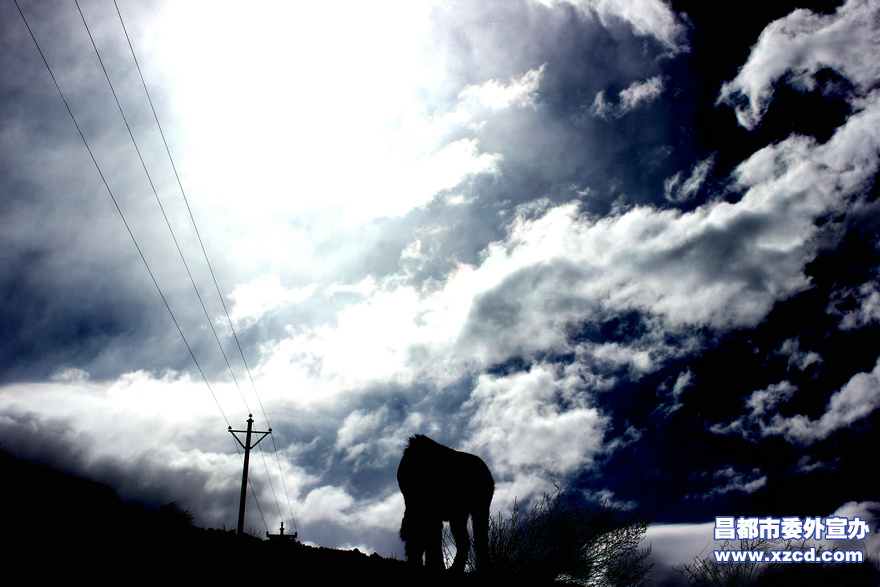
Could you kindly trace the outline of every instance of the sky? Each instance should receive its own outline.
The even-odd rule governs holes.
[[[485,459],[496,481],[493,513],[562,487],[588,499],[658,513],[649,533],[660,569],[697,555],[711,540],[715,516],[863,516],[877,528],[880,500],[866,473],[880,415],[880,255],[877,175],[880,155],[880,4],[864,1],[702,3],[653,0],[453,0],[312,3],[150,2],[96,0],[56,3],[22,0],[0,4],[0,448],[108,484],[123,498],[152,507],[178,500],[202,526],[234,528],[243,457],[227,428],[273,429],[252,456],[246,527],[258,533],[295,528],[304,542],[403,557],[398,531],[404,507],[394,473],[409,435],[420,433]],[[880,552],[873,533],[864,548]]]

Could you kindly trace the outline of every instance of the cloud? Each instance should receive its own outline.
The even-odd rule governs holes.
[[[674,203],[679,203],[691,200],[697,193],[705,182],[714,164],[714,156],[711,156],[698,162],[692,167],[690,175],[686,179],[682,180],[681,172],[678,172],[664,182],[664,194],[666,199]]]
[[[57,370],[50,378],[51,381],[56,382],[87,382],[90,376],[88,372],[82,369],[73,367],[67,367]]]
[[[591,404],[590,396],[576,372],[561,372],[557,369],[535,365],[527,372],[504,377],[481,376],[464,408],[476,410],[469,423],[473,433],[468,445],[489,457],[492,470],[503,477],[525,472],[538,471],[545,475],[562,476],[590,467],[597,456],[603,452],[603,441],[610,420]]]
[[[250,327],[268,314],[277,311],[286,305],[299,303],[311,296],[317,288],[316,284],[292,288],[285,288],[281,285],[280,278],[276,275],[269,275],[256,278],[247,283],[236,286],[228,296],[231,303],[230,319],[234,326],[244,328]],[[225,325],[225,320],[220,321]]]
[[[754,415],[759,416],[772,414],[779,405],[792,397],[792,396],[798,389],[786,380],[782,382],[768,386],[766,389],[754,392],[747,401],[746,404],[751,410]]]
[[[366,410],[355,410],[346,416],[336,432],[335,450],[343,454],[343,459],[349,462],[355,471],[365,468],[378,468],[395,461],[403,451],[408,437],[419,432],[424,419],[420,412],[411,412],[401,421],[392,413],[387,405],[382,405],[378,409]]]
[[[348,511],[356,504],[354,498],[341,488],[329,486],[323,486],[310,491],[303,502],[303,511],[310,522],[325,521],[338,524],[346,524],[351,523],[351,515]]]
[[[831,396],[821,417],[816,420],[800,414],[789,417],[776,414],[767,422],[762,424],[762,436],[783,435],[789,442],[806,445],[822,440],[868,416],[880,406],[880,360],[872,371],[854,375],[842,388]]]
[[[300,539],[307,543],[315,545],[338,544],[340,548],[350,548],[356,546],[363,552],[370,552],[378,549],[390,552],[400,545],[397,533],[404,510],[403,495],[397,490],[370,498],[354,495],[342,487],[330,485],[321,485],[309,491],[295,513],[300,533]],[[352,533],[351,528],[356,528],[358,533]]]
[[[759,151],[736,170],[736,176],[746,193],[738,203],[712,201],[688,213],[638,206],[620,215],[594,220],[580,216],[576,207],[569,205],[554,208],[538,219],[514,221],[507,241],[491,245],[480,274],[515,290],[514,282],[504,282],[502,275],[518,273],[517,283],[535,283],[532,293],[518,292],[515,298],[505,295],[503,287],[494,287],[483,294],[488,308],[506,307],[504,314],[534,336],[538,330],[529,327],[531,317],[538,315],[572,318],[587,312],[638,310],[663,317],[668,326],[707,325],[717,328],[755,325],[775,302],[805,288],[809,284],[802,272],[805,264],[815,253],[816,218],[843,205],[846,197],[865,182],[877,167],[876,157],[854,155],[860,140],[849,142],[850,133],[860,138],[876,112],[854,117],[828,144],[820,146],[802,137],[795,137]],[[489,313],[474,314],[484,329],[492,323]],[[526,311],[531,299],[542,299],[541,312]],[[852,168],[837,162],[847,152],[853,152]]]
[[[712,542],[714,530],[714,521],[708,523],[686,524],[653,524],[648,527],[640,548],[652,547],[647,561],[655,565],[647,576],[662,585],[674,585],[682,582],[682,576],[675,570],[682,568],[683,564],[692,565],[694,557],[703,557]]]
[[[745,438],[755,439],[755,430],[760,437],[779,436],[798,446],[809,445],[825,439],[865,418],[880,407],[880,360],[871,371],[856,374],[839,390],[832,394],[825,407],[824,413],[816,420],[802,414],[784,416],[776,409],[791,398],[797,390],[790,382],[784,381],[753,393],[745,403],[750,412],[727,424],[713,426],[712,431],[719,434],[739,433]]]
[[[438,190],[451,188],[486,169],[498,156],[478,151],[478,142],[445,136],[432,110],[415,98],[428,92],[427,101],[449,90],[442,65],[442,48],[429,45],[432,14],[443,9],[433,2],[392,3],[368,7],[346,2],[342,13],[320,5],[283,6],[272,3],[264,8],[275,16],[270,23],[252,14],[234,16],[227,4],[169,6],[163,11],[161,41],[151,56],[174,88],[174,115],[185,121],[198,155],[187,158],[194,191],[211,193],[212,206],[258,234],[262,243],[275,232],[288,237],[289,227],[279,221],[283,218],[317,215],[322,224],[306,228],[321,235],[323,225],[332,222],[341,232],[375,218],[401,215],[430,202]],[[252,60],[226,38],[230,29],[262,56]],[[275,74],[290,69],[289,55],[312,55],[312,59],[300,60],[287,76]],[[232,80],[221,94],[215,91],[219,80]],[[193,42],[192,23],[200,23],[197,43]],[[244,31],[264,30],[248,38]],[[243,107],[258,98],[259,107]],[[484,97],[493,87],[485,86]]]
[[[876,33],[876,22],[880,8],[876,3],[869,0],[848,0],[831,15],[816,14],[806,9],[799,9],[767,26],[762,32],[747,61],[733,80],[724,84],[717,101],[735,106],[738,123],[748,129],[753,129],[758,125],[772,98],[774,83],[781,79],[806,89],[814,89],[816,73],[823,68],[831,68],[851,81],[861,97],[867,95],[880,77],[880,62],[870,57],[880,52],[880,38]]]
[[[717,470],[708,476],[704,475],[707,481],[713,485],[712,489],[702,494],[688,496],[692,498],[696,498],[707,501],[733,491],[751,494],[762,489],[767,485],[768,477],[758,468],[753,468],[748,474],[737,470],[731,465]]]
[[[479,85],[467,85],[461,92],[459,97],[466,102],[472,100],[492,109],[504,109],[514,107],[533,107],[536,102],[538,89],[547,64],[542,64],[539,68],[528,71],[517,79],[512,79],[506,84],[494,79]]]
[[[590,109],[593,115],[605,119],[618,118],[643,104],[649,103],[657,99],[664,90],[664,84],[662,78],[658,75],[641,82],[633,82],[630,86],[619,92],[617,105],[608,102],[603,91],[598,92]]]
[[[829,313],[840,317],[838,327],[842,330],[846,331],[864,327],[873,323],[880,322],[880,284],[874,279],[865,282],[856,287],[844,288],[834,293],[828,308]],[[846,306],[856,306],[851,309],[841,309]]]
[[[793,367],[799,371],[804,371],[812,365],[824,362],[820,354],[814,351],[801,351],[799,348],[799,341],[796,339],[786,339],[778,351],[778,354],[783,355],[788,357],[789,368]]]
[[[113,384],[70,382],[51,384],[6,386],[0,394],[0,427],[3,439],[3,448],[22,458],[32,459],[75,474],[88,476],[110,484],[122,498],[153,506],[172,500],[190,504],[199,524],[222,525],[237,492],[236,475],[240,480],[241,462],[232,447],[230,435],[206,402],[204,386],[185,377],[168,376],[164,379],[155,379],[143,373],[133,373]],[[295,494],[306,477],[295,466],[286,471],[288,487]],[[279,482],[278,471],[274,467],[273,482]],[[198,448],[193,447],[192,438],[199,438]],[[265,490],[264,477],[256,485]]]
[[[815,470],[820,470],[833,469],[839,459],[835,459],[835,462],[814,461],[814,458],[810,455],[804,455],[799,459],[795,469],[796,472],[801,473],[809,473]]]
[[[857,517],[862,520],[867,522],[871,530],[863,540],[853,544],[853,541],[835,541],[840,550],[859,548],[869,557],[875,561],[880,553],[880,534],[876,530],[880,524],[880,502],[874,501],[850,501],[837,508],[831,516],[847,517],[850,521]]]
[[[748,416],[739,418],[725,425],[717,424],[712,426],[711,430],[718,434],[726,434],[735,433],[740,434],[747,439],[751,433],[751,426],[770,416],[779,405],[790,399],[798,389],[788,381],[782,381],[760,390],[754,391],[744,404],[749,408],[750,412]]]
[[[660,0],[538,0],[550,6],[561,3],[568,3],[576,7],[588,16],[597,15],[603,26],[610,27],[622,21],[630,26],[637,35],[654,37],[663,45],[671,55],[687,49],[683,44],[685,30],[678,18],[666,3]]]
[[[621,103],[621,107],[625,112],[631,110],[639,105],[643,103],[650,102],[658,98],[664,88],[663,80],[660,76],[656,76],[642,82],[635,82],[625,89],[621,91],[619,95]]]
[[[657,407],[667,416],[684,406],[681,396],[685,390],[694,386],[695,376],[691,370],[687,369],[679,374],[674,383],[670,391],[667,381],[658,388],[659,392],[671,399],[671,402]]]
[[[423,377],[445,386],[480,369],[516,356],[536,357],[544,353],[573,353],[599,377],[624,366],[635,376],[652,371],[698,344],[691,329],[708,327],[721,332],[758,325],[775,304],[811,286],[804,269],[827,237],[815,221],[825,215],[843,210],[877,170],[877,126],[880,108],[871,107],[855,114],[824,144],[796,135],[759,150],[735,169],[733,176],[743,196],[735,202],[712,200],[688,212],[642,205],[601,219],[583,213],[577,203],[553,205],[545,198],[517,208],[503,238],[486,246],[479,267],[461,265],[441,282],[412,283],[404,274],[393,274],[363,291],[365,297],[338,310],[334,323],[294,329],[286,337],[265,347],[264,372],[279,380],[300,381],[304,389],[352,390],[369,381],[407,383]],[[567,327],[581,322],[607,319],[634,311],[650,326],[631,339],[599,342],[570,340]]]

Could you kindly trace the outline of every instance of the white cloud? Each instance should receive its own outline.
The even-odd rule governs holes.
[[[68,383],[78,382],[83,383],[88,381],[90,376],[88,372],[82,369],[73,367],[65,367],[56,371],[50,378],[53,382]]]
[[[497,292],[497,302],[513,304],[506,312],[523,332],[538,333],[529,323],[536,318],[557,323],[599,310],[612,311],[636,309],[662,316],[667,327],[691,324],[721,328],[756,325],[776,302],[808,286],[802,267],[817,251],[815,218],[845,206],[848,198],[862,188],[877,170],[879,108],[871,108],[855,115],[824,146],[804,137],[793,137],[759,151],[737,169],[735,175],[746,194],[738,203],[710,202],[688,213],[642,207],[595,221],[581,217],[573,206],[553,208],[537,219],[515,221],[505,242],[493,244],[479,273],[482,279],[499,285],[486,290]],[[503,277],[517,273],[522,281],[528,276],[536,280],[521,292]],[[541,300],[541,307],[531,307],[532,300]],[[498,287],[503,284],[509,289],[509,296]]]
[[[691,370],[687,369],[678,375],[671,390],[667,389],[669,384],[665,383],[657,390],[665,395],[671,397],[671,403],[658,407],[666,416],[678,410],[684,405],[681,401],[681,396],[686,389],[693,386],[695,377]]]
[[[798,388],[788,381],[782,381],[760,390],[754,391],[746,401],[745,405],[750,411],[748,415],[738,418],[727,424],[715,424],[710,429],[717,434],[737,433],[748,439],[751,432],[751,425],[760,422],[767,416],[773,413],[779,405],[790,399]]]
[[[854,375],[842,388],[831,396],[821,417],[817,421],[800,414],[786,418],[777,413],[767,422],[762,424],[762,432],[764,436],[781,435],[791,442],[798,444],[809,444],[826,438],[838,431],[868,416],[880,406],[880,362],[879,360],[872,371]]]
[[[39,414],[43,420],[65,420],[73,413],[77,414],[77,429],[100,431],[102,440],[96,444],[94,454],[100,455],[122,452],[130,457],[156,449],[158,443],[185,435],[184,428],[199,428],[209,419],[216,420],[216,412],[212,404],[205,401],[206,391],[203,382],[187,373],[182,374],[168,371],[158,376],[142,371],[122,374],[115,382],[94,382],[74,377],[51,383],[33,384],[17,384],[3,387],[0,396],[0,409],[21,415],[30,413]],[[215,385],[214,392],[223,396],[237,394],[230,384]],[[168,405],[177,406],[169,412]]]
[[[362,510],[358,512],[358,520],[361,525],[368,527],[372,527],[396,529],[399,527],[403,514],[405,508],[403,496],[400,492],[395,490],[383,499],[374,500],[366,505]]]
[[[737,433],[748,439],[753,436],[755,428],[761,437],[782,436],[792,443],[798,445],[808,445],[824,439],[866,417],[880,407],[880,359],[872,371],[856,374],[839,390],[832,395],[826,404],[824,413],[816,420],[802,414],[784,416],[777,412],[777,407],[791,398],[797,389],[790,382],[784,381],[753,393],[746,402],[749,412],[727,424],[712,426],[712,431],[720,434]]]
[[[230,319],[234,326],[246,328],[253,325],[265,316],[282,308],[287,305],[300,303],[312,295],[317,288],[316,284],[292,288],[286,288],[281,285],[280,278],[273,274],[256,278],[247,283],[236,286],[228,296],[231,302]],[[220,323],[225,324],[225,319],[221,319]]]
[[[678,203],[687,201],[693,198],[705,182],[706,179],[714,164],[714,155],[698,162],[692,167],[690,175],[682,181],[681,172],[675,174],[664,182],[664,193],[667,200]]]
[[[799,371],[803,371],[812,365],[823,362],[821,355],[814,351],[800,351],[798,339],[795,338],[784,341],[777,353],[788,357],[789,368],[793,367]]]
[[[590,397],[578,377],[564,376],[549,367],[533,366],[528,373],[518,373],[505,377],[481,376],[465,407],[476,409],[470,423],[473,430],[470,445],[490,459],[492,470],[503,476],[532,471],[539,471],[549,475],[562,476],[591,466],[595,457],[603,452],[603,443],[609,420],[590,404]]]
[[[842,330],[850,330],[863,327],[875,322],[880,322],[880,283],[876,279],[865,282],[856,288],[846,288],[835,293],[828,309],[829,313],[840,316],[838,327]],[[852,303],[856,308],[845,310],[841,310],[837,307],[846,302]]]
[[[408,437],[419,432],[424,419],[421,413],[414,411],[408,413],[405,419],[401,421],[394,418],[386,404],[376,409],[366,410],[355,410],[347,415],[336,432],[335,450],[343,454],[343,459],[349,462],[355,471],[367,468],[378,468],[398,458],[403,451]]]
[[[602,118],[607,118],[612,117],[615,111],[612,103],[608,102],[605,96],[605,91],[601,90],[596,95],[593,103],[590,108],[590,112],[595,116]]]
[[[186,122],[179,134],[187,142],[180,166],[188,171],[183,179],[196,204],[226,218],[223,227],[236,226],[233,236],[244,242],[267,243],[270,237],[290,238],[287,219],[309,213],[321,217],[321,223],[308,227],[310,232],[321,234],[322,223],[332,220],[337,233],[379,217],[400,215],[430,202],[438,190],[452,187],[498,162],[499,155],[480,152],[475,141],[450,141],[443,129],[449,121],[437,120],[418,98],[428,87],[446,87],[437,47],[427,45],[434,2],[343,3],[335,5],[271,3],[272,18],[266,19],[265,2],[242,15],[229,2],[169,4],[160,14],[152,66],[160,70],[173,87],[174,119]],[[474,92],[497,108],[499,100],[528,101],[540,75],[539,71],[507,84],[491,82]],[[290,250],[303,251],[303,243],[280,242]],[[258,249],[253,256],[262,260],[267,251]],[[229,31],[235,31],[235,43],[228,42]],[[201,206],[200,194],[210,194]],[[309,56],[291,61],[290,55]]]
[[[517,355],[535,356],[544,352],[576,352],[584,365],[625,366],[635,378],[655,369],[671,357],[688,351],[687,329],[706,326],[720,331],[757,325],[776,303],[810,286],[804,268],[823,242],[816,218],[843,210],[877,170],[880,120],[880,107],[872,106],[852,116],[825,145],[797,135],[756,152],[733,172],[743,195],[738,202],[710,201],[689,212],[641,206],[599,220],[583,215],[575,203],[552,207],[546,202],[521,210],[509,225],[507,237],[486,247],[480,267],[462,265],[443,282],[417,286],[398,274],[357,286],[363,299],[339,310],[334,323],[291,330],[288,337],[265,347],[263,372],[281,387],[296,382],[300,398],[329,398],[372,382],[410,382],[424,376],[442,387],[481,368]],[[570,323],[638,311],[649,326],[636,340],[604,343],[569,342],[565,328]],[[663,337],[675,332],[685,338],[672,345]]]
[[[696,497],[705,501],[724,494],[734,491],[751,494],[765,487],[768,479],[766,475],[762,475],[760,469],[754,467],[749,473],[744,473],[735,469],[731,465],[724,468],[714,471],[709,478],[715,486],[707,492],[696,496],[688,496],[692,498]]]
[[[538,69],[530,70],[517,79],[512,79],[506,84],[494,79],[479,85],[468,85],[460,94],[460,98],[465,101],[474,100],[489,108],[496,109],[504,109],[514,107],[531,107],[535,105],[538,91],[546,64],[542,64]]]
[[[404,512],[404,502],[402,494],[397,490],[369,499],[358,499],[345,489],[332,485],[323,485],[310,490],[299,506],[296,516],[299,525],[309,529],[308,535],[313,537],[323,532],[333,534],[338,533],[343,528],[358,528],[362,534],[355,537],[349,532],[342,531],[342,535],[361,540],[377,537],[375,530],[392,531],[398,529]],[[360,546],[367,553],[371,548]]]
[[[674,569],[682,569],[684,564],[692,565],[695,557],[703,557],[712,542],[714,534],[714,522],[695,524],[653,524],[648,527],[640,548],[651,547],[648,563],[654,563],[654,567],[647,576],[663,584],[673,585],[682,580],[681,575]]]
[[[310,491],[303,501],[301,519],[304,523],[323,521],[342,525],[351,523],[352,514],[349,510],[356,504],[354,498],[342,488],[331,486],[322,486]]]
[[[880,502],[874,501],[864,501],[860,502],[853,501],[842,504],[831,516],[841,516],[853,521],[856,517],[867,522],[871,530],[863,541],[859,541],[854,544],[850,541],[836,543],[840,550],[859,548],[876,563],[880,554],[880,534],[877,530],[880,525]]]
[[[590,109],[591,114],[605,119],[621,117],[638,106],[654,101],[661,95],[664,89],[664,85],[662,77],[658,75],[643,81],[636,81],[619,93],[617,106],[607,101],[604,91],[598,92]]]
[[[52,458],[61,459],[48,463],[64,470],[112,482],[116,491],[125,499],[178,499],[198,516],[198,523],[215,527],[231,523],[228,516],[240,486],[242,461],[235,449],[235,443],[203,383],[186,375],[170,373],[158,378],[143,371],[123,375],[113,383],[72,382],[5,386],[0,393],[0,420],[5,448],[22,458],[41,460]],[[284,485],[295,503],[303,487],[314,484],[317,480],[288,461],[288,449],[284,455]],[[217,398],[228,408],[241,400],[229,384],[212,385]],[[272,501],[265,475],[251,485],[262,503]],[[275,488],[282,486],[277,461],[270,459],[265,470]],[[230,414],[232,428],[241,429],[246,425],[244,407]],[[256,429],[266,429],[258,415]]]
[[[785,76],[791,76],[792,82],[812,89],[815,85],[814,75],[821,69],[830,67],[850,80],[862,95],[867,94],[880,76],[880,60],[876,59],[880,49],[877,21],[880,16],[880,5],[870,0],[849,0],[832,15],[817,14],[805,9],[799,9],[765,27],[745,64],[734,79],[723,86],[718,100],[735,106],[738,121],[746,128],[753,129],[759,123],[771,100],[774,83]],[[737,101],[737,93],[747,98],[743,105]]]
[[[495,514],[503,512],[505,516],[512,511],[515,505],[521,508],[532,499],[552,494],[556,491],[556,485],[548,479],[546,475],[538,471],[525,471],[509,479],[505,479],[495,476],[495,491],[493,497],[491,512]]]
[[[405,170],[406,183],[421,194],[419,205],[426,203],[438,192],[447,188],[453,188],[469,177],[482,173],[492,172],[503,159],[499,153],[485,153],[480,151],[478,140],[465,138],[445,145],[437,152],[423,157],[413,163],[412,167]]]
[[[773,413],[778,406],[791,398],[793,394],[797,391],[796,387],[788,381],[783,381],[777,384],[773,384],[762,390],[755,391],[746,402],[747,407],[751,409],[753,415],[758,416]]]
[[[635,82],[619,93],[622,109],[627,112],[643,103],[651,102],[659,97],[663,90],[664,86],[662,78],[658,75],[646,80],[643,82]]]
[[[626,22],[637,35],[654,37],[664,45],[669,53],[674,54],[686,49],[684,42],[685,29],[671,8],[661,0],[539,0],[543,4],[552,5],[564,2],[574,5],[586,15],[591,17],[596,14],[603,25],[609,27],[619,22]]]
[[[832,469],[840,459],[838,458],[831,462],[819,461],[814,460],[814,457],[810,455],[804,455],[799,459],[795,469],[796,472],[801,473],[809,473],[816,470]]]
[[[356,410],[348,415],[344,420],[341,426],[337,431],[336,449],[345,451],[347,458],[355,458],[369,446],[365,441],[371,440],[381,428],[388,416],[387,405],[376,410],[367,412],[360,410]]]

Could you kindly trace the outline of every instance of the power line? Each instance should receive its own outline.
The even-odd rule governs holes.
[[[198,360],[195,355],[189,342],[183,332],[179,322],[173,312],[167,298],[160,287],[156,278],[128,222],[115,195],[110,187],[105,175],[102,170],[88,141],[72,110],[70,104],[65,96],[55,75],[51,68],[45,55],[34,33],[17,0],[14,0],[17,9],[32,39],[51,78],[80,137],[89,154],[92,161],[106,189],[112,200],[117,211],[120,216],[133,243],[148,273],[162,300],[190,355],[224,419],[229,426],[229,420],[225,414],[220,403],[209,382]],[[210,324],[210,319],[201,297],[196,286],[189,268],[186,264],[182,251],[174,234],[169,221],[159,198],[158,194],[140,151],[124,113],[116,93],[103,62],[92,35],[78,2],[76,1],[76,5],[97,56],[109,85],[117,104],[137,153],[155,195],[169,228],[182,260],[195,289],[209,322]],[[251,492],[256,504],[261,517],[268,532],[268,526],[259,503],[257,496],[252,487]],[[212,325],[212,329],[222,352],[223,349],[218,336]],[[235,376],[227,358],[227,364],[235,380]],[[227,316],[229,321],[228,311],[223,303]],[[164,133],[161,134],[164,142]],[[193,224],[197,231],[194,219]],[[187,207],[189,210],[189,205],[187,201]],[[199,235],[199,240],[201,244],[201,238]],[[204,251],[204,246],[202,243],[203,253]],[[134,58],[134,53],[132,48],[132,53]],[[244,359],[243,352],[241,357]],[[241,398],[244,400],[243,393]],[[168,149],[166,141],[166,150]],[[213,278],[213,269],[211,272]],[[274,496],[274,487],[272,490]],[[216,286],[216,278],[215,280],[215,288]],[[280,467],[280,459],[279,461],[279,469]],[[126,37],[128,38],[127,30]],[[276,499],[276,506],[277,504],[277,496]],[[146,84],[144,86],[146,91]],[[177,174],[175,168],[175,175]],[[190,210],[191,219],[192,214]],[[240,344],[239,349],[241,353]],[[224,358],[226,358],[224,351]],[[236,384],[238,388],[237,379]],[[140,69],[138,65],[139,73]],[[251,377],[252,385],[253,381]],[[239,386],[240,394],[241,390]],[[219,295],[219,286],[218,293]],[[283,472],[282,479],[283,481]],[[118,5],[117,10],[118,13]],[[120,18],[121,21],[121,13]],[[152,108],[152,100],[151,105]],[[155,109],[154,114],[155,117]],[[158,125],[158,117],[157,122]],[[221,300],[222,303],[222,295]],[[231,319],[230,324],[231,327]],[[277,446],[276,451],[277,454]],[[265,457],[264,462],[265,465]],[[270,483],[271,486],[271,478]],[[292,510],[291,515],[292,518]]]
[[[233,370],[209,315],[205,305],[171,224],[154,183],[120,102],[84,15],[78,1],[74,0],[87,33],[94,49],[119,111],[138,156],[156,200],[188,276],[221,352],[225,360],[230,373],[244,403],[246,410],[250,411]]]
[[[260,397],[250,369],[223,297],[212,265],[210,261],[200,232],[198,228],[184,188],[154,105],[127,29],[116,0],[113,1],[131,53],[162,140],[192,224],[204,257],[229,326],[264,417],[268,425],[269,419]],[[277,447],[273,435],[272,440],[284,490],[288,503],[291,519],[293,519],[293,514]],[[274,486],[272,490],[274,496]]]
[[[275,500],[277,511],[278,509],[279,518],[283,519],[283,516],[281,512],[280,507],[278,504],[277,494],[275,492],[274,485],[273,485],[266,460],[265,453],[260,446],[260,454],[263,461],[264,467],[266,471],[267,479],[270,489],[273,495],[273,499]]]
[[[159,196],[151,175],[147,167],[128,120],[122,107],[115,89],[90,29],[80,6],[78,0],[74,0],[76,5],[105,77],[127,130],[130,138],[134,146],[141,164],[165,221],[167,227],[195,292],[198,298],[204,314],[226,363],[230,373],[248,412],[250,412],[248,405],[234,372],[211,319],[206,308],[204,301],[200,293],[179,242],[175,234],[163,205]],[[155,119],[170,159],[188,210],[195,230],[201,244],[205,258],[213,278],[214,274],[211,267],[187,199],[181,183],[163,132],[150,96],[126,28],[125,27],[118,6],[114,3],[134,60]],[[231,327],[232,323],[216,282],[216,277],[214,279],[216,287]],[[252,493],[257,504],[257,506],[262,518],[262,509],[259,505],[256,495],[252,487]],[[269,478],[269,482],[277,507],[277,496],[271,483],[271,478]],[[244,356],[239,345],[240,352],[244,361]],[[255,394],[257,388],[254,386]],[[280,468],[280,457],[279,459],[279,470]],[[267,479],[268,477],[268,467],[267,469]],[[235,341],[238,343],[237,336]],[[262,402],[260,404],[262,408]]]
[[[72,120],[98,172],[100,177],[118,212],[156,288],[180,335],[221,413],[228,424],[228,420],[196,357],[179,324],[147,261],[113,192],[109,185],[83,132],[73,113],[71,108],[46,58],[44,53],[17,0],[14,0],[16,7],[34,43]]]
[[[126,218],[65,96],[17,0],[16,6],[78,132],[139,254],[177,329],[225,421],[229,422],[210,384],[165,296]],[[133,144],[173,240],[219,347],[246,407],[247,402],[208,313],[206,307],[169,220],[119,99],[79,3],[75,0],[78,11]],[[225,303],[190,206],[145,81],[119,8],[114,1],[119,18],[164,144],[204,256],[237,346],[255,393],[268,423],[268,418],[261,400]],[[278,502],[263,455],[264,464],[277,508]],[[251,490],[264,524],[266,523],[256,493]],[[275,450],[282,482],[285,481],[276,445]],[[285,488],[291,519],[293,515],[285,482]]]

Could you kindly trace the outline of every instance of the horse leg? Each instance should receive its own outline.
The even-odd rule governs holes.
[[[474,536],[475,562],[475,570],[479,571],[488,569],[490,563],[489,558],[488,540],[489,514],[488,506],[484,511],[478,511],[473,514],[472,521]]]
[[[455,542],[456,550],[456,554],[451,569],[454,572],[462,572],[466,564],[470,548],[470,539],[467,527],[467,513],[462,516],[455,517],[450,521],[451,531]]]
[[[422,516],[416,515],[415,508],[406,508],[401,526],[400,536],[404,543],[404,547],[406,558],[408,563],[420,566],[423,564],[423,555],[425,551],[424,532],[422,527],[423,523]]]
[[[424,520],[422,527],[422,538],[425,550],[425,567],[431,570],[442,571],[445,567],[443,560],[442,547],[442,520],[437,519],[433,520]]]

